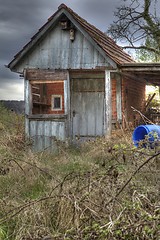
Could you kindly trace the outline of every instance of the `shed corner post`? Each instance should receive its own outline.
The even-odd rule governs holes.
[[[104,134],[106,138],[107,138],[111,136],[112,120],[112,95],[111,78],[111,71],[109,70],[105,70],[105,98],[104,115]]]
[[[26,137],[29,137],[29,120],[28,116],[30,115],[31,109],[31,88],[29,80],[27,78],[27,71],[25,68],[24,73],[24,94],[25,110],[25,133]]]

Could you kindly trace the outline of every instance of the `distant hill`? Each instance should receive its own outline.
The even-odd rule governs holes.
[[[24,110],[25,106],[24,101],[9,100],[0,100],[0,104],[2,104],[8,109],[15,112],[15,113],[19,114],[23,114],[24,112]]]

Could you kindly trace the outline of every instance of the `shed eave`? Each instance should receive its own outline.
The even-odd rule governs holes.
[[[122,71],[139,71],[137,72],[144,71],[160,71],[160,63],[125,63],[123,64],[122,64],[119,66]]]
[[[121,65],[120,69],[123,76],[128,76],[128,79],[133,76],[138,82],[141,78],[142,79],[148,84],[154,85],[155,86],[159,86],[160,88],[160,63],[131,63],[129,64],[125,64]]]

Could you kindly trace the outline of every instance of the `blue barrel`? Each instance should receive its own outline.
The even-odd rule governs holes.
[[[132,138],[135,146],[137,147],[140,146],[145,147],[149,146],[149,147],[153,148],[155,144],[157,144],[158,141],[160,141],[160,125],[141,125],[134,129]]]

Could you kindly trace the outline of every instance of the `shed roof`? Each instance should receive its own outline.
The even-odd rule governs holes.
[[[38,41],[42,39],[47,32],[56,25],[57,22],[64,13],[68,18],[69,18],[71,22],[74,22],[75,26],[87,34],[86,36],[91,39],[93,40],[96,45],[97,48],[102,51],[104,55],[108,57],[118,65],[120,65],[126,63],[133,63],[134,61],[131,57],[130,55],[129,55],[109,37],[104,33],[89,23],[84,19],[81,17],[71,9],[64,4],[61,4],[58,8],[58,9],[48,20],[22,49],[14,56],[13,60],[6,66],[12,70],[14,70],[14,68],[26,54],[29,50],[35,46]]]

